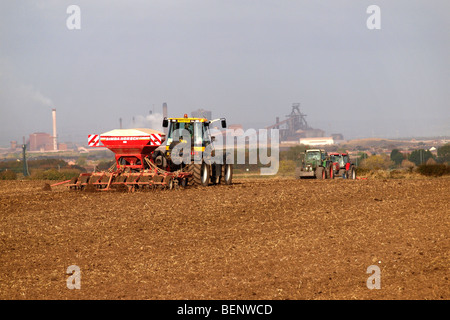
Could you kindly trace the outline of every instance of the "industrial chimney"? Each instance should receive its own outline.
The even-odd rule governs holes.
[[[56,151],[58,150],[57,141],[56,121],[56,109],[53,108],[52,110],[53,124],[53,150]]]
[[[167,103],[163,103],[163,117],[167,117],[168,115]]]

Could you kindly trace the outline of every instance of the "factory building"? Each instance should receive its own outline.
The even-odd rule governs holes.
[[[39,132],[37,133],[30,134],[29,139],[29,151],[49,151],[53,150],[53,136],[47,133]]]

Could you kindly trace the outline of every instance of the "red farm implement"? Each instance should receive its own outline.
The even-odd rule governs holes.
[[[187,179],[193,174],[182,170],[172,171],[167,171],[157,166],[152,158],[152,154],[164,141],[165,137],[164,133],[150,129],[116,129],[100,135],[88,135],[88,144],[92,147],[105,147],[115,153],[115,163],[109,170],[105,171],[89,173],[83,173],[67,182],[70,189],[82,190],[86,188],[94,188],[98,190],[127,189],[130,191],[150,189],[156,188],[171,189],[181,185],[187,185]]]

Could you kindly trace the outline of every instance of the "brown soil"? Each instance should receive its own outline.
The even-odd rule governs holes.
[[[351,180],[236,179],[235,184],[181,190],[126,193],[120,192],[81,192],[67,190],[64,186],[53,187],[51,191],[41,190],[45,182],[0,181],[0,299],[307,299],[450,299],[449,266],[450,178],[433,179]],[[366,268],[375,264],[381,268],[381,290],[368,290]],[[66,268],[75,264],[81,269],[81,290],[68,290]]]

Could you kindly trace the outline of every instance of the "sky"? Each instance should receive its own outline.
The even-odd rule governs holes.
[[[213,118],[226,117],[228,124],[241,124],[246,128],[262,128],[274,124],[277,116],[282,120],[290,113],[292,103],[298,103],[310,126],[324,130],[326,134],[342,133],[346,139],[373,137],[390,138],[450,135],[450,4],[448,0],[418,1],[344,0],[323,1],[279,0],[187,0],[107,1],[63,0],[31,1],[0,1],[0,146],[8,146],[11,140],[19,141],[35,132],[52,133],[51,109],[56,108],[59,142],[87,141],[87,134],[105,132],[119,127],[120,117],[124,126],[156,126],[154,119],[159,121],[163,103],[167,103],[169,116],[181,116],[200,108],[212,111]],[[368,29],[367,20],[372,16],[366,10],[371,4],[380,7],[380,29]],[[67,22],[73,21],[72,11],[66,12],[70,4],[80,7],[80,29],[68,29]]]

